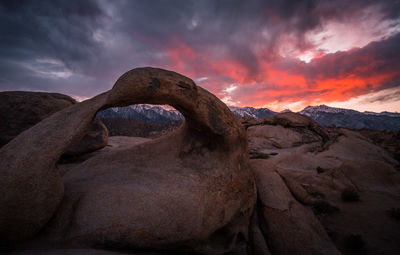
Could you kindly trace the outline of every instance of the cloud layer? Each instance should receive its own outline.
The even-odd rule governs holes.
[[[127,70],[140,66],[155,66],[173,70],[185,74],[229,104],[239,105],[266,106],[278,110],[290,107],[296,111],[305,105],[335,102],[343,102],[362,96],[400,87],[400,2],[395,0],[379,1],[291,1],[265,0],[241,1],[237,0],[195,1],[182,0],[178,1],[64,1],[0,1],[0,71],[0,90],[33,90],[62,92],[82,98],[89,97],[110,88],[118,77]],[[379,102],[400,101],[399,92],[390,97],[380,97]],[[400,105],[394,105],[392,110],[400,111]],[[375,103],[367,100],[372,108]]]

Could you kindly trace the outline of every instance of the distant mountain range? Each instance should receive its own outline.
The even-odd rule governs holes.
[[[360,112],[353,110],[331,107],[324,105],[318,106],[308,106],[298,113],[308,116],[322,125],[327,126],[334,126],[355,129],[368,129],[385,130],[400,130],[400,113],[396,113],[384,112],[380,113],[368,112]],[[170,121],[184,119],[183,115],[178,110],[169,110],[162,108],[164,107],[142,104],[124,107],[110,108],[97,113],[100,118],[113,118],[136,119],[146,122],[151,122],[164,124]],[[243,117],[262,118],[273,115],[278,113],[265,108],[241,107],[234,107],[229,107],[234,114],[239,117]],[[288,110],[282,111],[287,112]]]
[[[102,111],[97,114],[101,118],[116,118],[133,119],[137,119],[146,122],[150,122],[159,123],[163,124],[175,120],[180,120],[184,119],[183,115],[179,111],[175,110],[167,110],[159,106],[155,106],[144,104],[136,104],[138,105],[133,105],[125,107],[120,107],[110,108]]]
[[[263,118],[276,114],[277,113],[266,108],[262,108],[244,107],[239,107],[229,106],[230,109],[236,116],[241,117]]]
[[[362,129],[366,128],[368,129],[385,130],[383,129],[392,130],[400,130],[400,113],[396,113],[384,112],[380,113],[370,112],[359,112],[354,110],[330,107],[325,105],[318,106],[309,106],[298,113],[306,115],[322,125],[327,126],[334,126],[347,128],[354,129]]]
[[[183,115],[179,111],[175,110],[167,110],[159,106],[156,106],[144,104],[138,104],[125,107],[121,107],[111,108],[104,110],[98,113],[99,118],[112,118],[137,119],[146,122],[152,122],[164,124],[170,121],[176,120],[180,120],[184,119]],[[233,107],[229,107],[236,116],[241,117],[263,118],[269,116],[276,114],[277,113],[266,108],[240,107],[235,107],[231,106]]]

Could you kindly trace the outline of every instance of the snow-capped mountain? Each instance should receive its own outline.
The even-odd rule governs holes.
[[[121,107],[111,108],[104,110],[98,113],[99,118],[112,118],[137,119],[145,122],[166,123],[173,120],[179,120],[184,119],[183,115],[179,111],[175,110],[168,110],[162,107],[144,104],[138,104],[125,107]],[[262,118],[276,114],[276,113],[266,108],[240,107],[234,107],[229,107],[234,114],[239,117],[243,117]]]
[[[277,113],[265,108],[261,108],[245,107],[241,107],[229,106],[230,109],[236,116],[241,117],[242,117],[263,118],[269,116],[274,115]]]
[[[365,128],[381,130],[387,129],[390,130],[400,130],[400,113],[396,113],[384,112],[380,113],[370,112],[359,112],[354,110],[330,107],[325,105],[309,106],[300,111],[299,113],[310,117],[322,125],[327,126],[334,126],[355,129],[361,129]],[[146,122],[151,122],[163,124],[175,120],[180,120],[184,119],[183,115],[178,111],[173,109],[168,109],[158,106],[143,104],[138,104],[125,107],[110,108],[97,113],[100,118],[113,118],[136,119]],[[263,118],[269,116],[277,114],[277,113],[266,108],[240,107],[231,106],[230,109],[236,116],[241,117]],[[290,110],[285,110],[281,112],[287,112]]]
[[[138,105],[133,105],[125,107],[120,107],[110,108],[102,111],[97,114],[101,118],[116,118],[133,119],[137,119],[145,122],[166,123],[173,120],[180,120],[184,119],[183,115],[179,111],[173,110],[167,110],[159,106],[156,106],[144,104],[136,104]]]
[[[361,129],[365,128],[381,130],[387,129],[390,130],[400,130],[400,113],[396,113],[384,112],[380,113],[370,112],[361,112],[353,110],[340,108],[331,107],[324,105],[317,106],[308,106],[298,113],[308,116],[319,123],[325,126],[333,126],[349,128],[354,129]]]
[[[358,113],[360,112],[355,111],[355,110],[339,108],[331,107],[324,105],[321,105],[317,106],[308,106],[298,113],[311,117],[317,114],[324,113],[345,113],[349,114]]]

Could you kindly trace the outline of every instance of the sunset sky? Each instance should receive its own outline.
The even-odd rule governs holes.
[[[111,88],[118,77],[132,68],[144,66],[160,67],[178,72],[191,78],[198,84],[216,95],[229,105],[263,107],[278,111],[289,108],[295,112],[309,105],[325,104],[330,106],[377,112],[385,111],[400,112],[400,1],[338,0],[332,1],[226,0],[192,1],[188,0],[88,1],[2,1],[0,7],[0,90],[24,90],[58,92],[70,95],[80,100],[86,99]]]

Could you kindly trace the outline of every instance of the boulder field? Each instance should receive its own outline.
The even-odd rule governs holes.
[[[44,115],[21,133],[16,132],[0,150],[0,251],[9,254],[214,254],[289,254],[397,254],[400,249],[400,176],[396,168],[398,164],[392,154],[358,132],[345,129],[322,127],[308,117],[294,113],[282,113],[262,119],[237,119],[225,104],[189,79],[174,72],[153,68],[136,68],[122,75],[111,90],[78,104],[72,101],[58,110]],[[140,103],[169,104],[185,115],[185,122],[180,128],[164,136],[152,139],[138,137],[108,136],[103,124],[94,118],[100,109]],[[89,150],[87,145],[102,144]],[[40,104],[51,104],[46,98]]]

